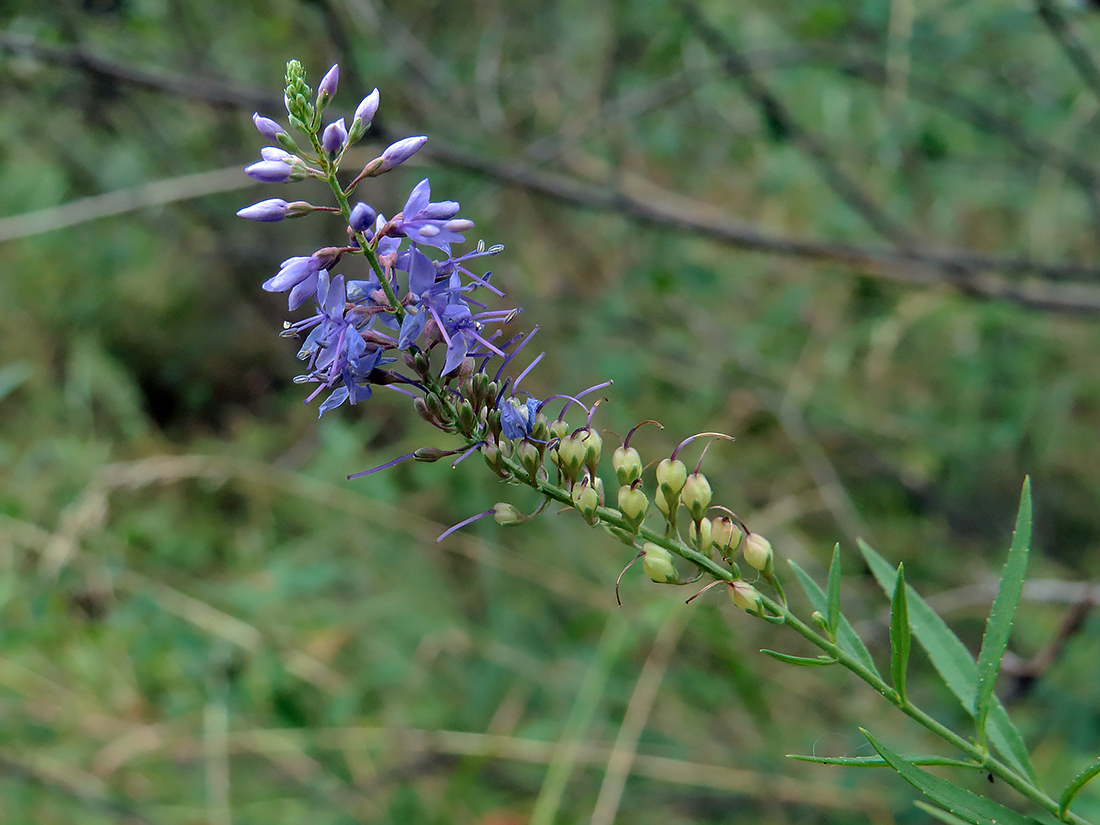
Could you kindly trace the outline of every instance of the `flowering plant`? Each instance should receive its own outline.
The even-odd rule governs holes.
[[[842,665],[894,706],[950,745],[963,757],[899,755],[865,731],[877,757],[795,757],[822,763],[890,767],[930,799],[932,813],[945,822],[1020,823],[1036,821],[921,769],[931,765],[977,770],[1012,787],[1042,811],[1068,823],[1086,822],[1068,809],[1079,790],[1100,771],[1100,760],[1083,770],[1056,800],[1040,788],[1025,743],[993,691],[1020,596],[1030,544],[1031,508],[1029,483],[1025,481],[1013,541],[977,662],[947,626],[906,583],[903,564],[895,570],[865,543],[859,550],[891,601],[889,682],[840,608],[840,547],[835,549],[824,589],[792,562],[793,572],[814,610],[806,621],[791,610],[776,571],[775,553],[766,538],[751,531],[732,508],[716,504],[700,458],[691,471],[679,455],[695,439],[730,439],[721,433],[701,433],[685,439],[669,456],[647,465],[631,442],[635,426],[611,455],[617,490],[612,507],[599,471],[604,441],[592,422],[600,402],[582,401],[611,382],[540,400],[520,390],[520,383],[546,353],[539,354],[513,378],[510,372],[538,329],[509,336],[504,329],[522,312],[519,308],[491,309],[475,297],[487,292],[503,298],[488,272],[475,274],[476,261],[502,253],[504,246],[478,243],[474,250],[456,257],[452,249],[473,227],[453,201],[433,201],[427,178],[415,185],[401,210],[389,219],[365,202],[351,203],[360,183],[403,164],[425,144],[426,137],[410,137],[390,145],[344,185],[338,177],[347,149],[365,134],[380,102],[377,89],[358,104],[349,127],[343,118],[323,124],[323,113],[337,92],[339,69],[333,65],[313,93],[300,63],[287,64],[285,102],[290,123],[308,142],[304,149],[276,120],[254,114],[256,129],[272,143],[245,172],[260,182],[283,183],[318,177],[329,184],[336,206],[269,198],[238,211],[240,217],[272,223],[316,212],[337,213],[346,228],[346,242],[286,260],[262,288],[287,294],[290,311],[312,304],[312,314],[284,325],[283,336],[301,340],[298,356],[307,366],[296,382],[316,385],[307,400],[326,394],[318,413],[369,400],[376,385],[407,395],[418,415],[456,440],[455,448],[424,447],[359,475],[372,473],[408,459],[430,462],[455,456],[455,464],[477,454],[504,481],[533,488],[544,501],[530,516],[503,501],[440,535],[488,515],[504,526],[526,523],[555,501],[630,548],[644,570],[655,583],[681,585],[710,579],[688,602],[714,587],[723,585],[735,604],[757,618],[789,628],[822,651],[815,659],[766,650],[775,659],[798,666]],[[942,678],[974,721],[973,738],[956,733],[913,703],[906,686],[908,658],[913,637],[923,647]],[[359,256],[366,262],[357,280],[333,273],[340,261]],[[574,406],[583,412],[583,423],[575,428],[564,417]],[[744,579],[738,559],[753,571],[754,581]],[[561,412],[551,420],[548,408],[562,400]],[[644,475],[656,463],[653,480]]]

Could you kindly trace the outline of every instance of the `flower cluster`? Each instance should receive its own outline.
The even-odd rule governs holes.
[[[491,515],[501,526],[526,523],[555,501],[633,549],[644,571],[657,584],[685,585],[709,575],[712,580],[687,601],[723,584],[735,605],[764,620],[786,625],[823,652],[817,659],[764,650],[779,661],[806,667],[844,665],[891,703],[967,756],[969,765],[1000,778],[1061,821],[1084,822],[1065,810],[1077,789],[1100,769],[1089,769],[1070,784],[1058,803],[1034,784],[1025,745],[996,701],[992,688],[1022,585],[1030,525],[1030,492],[1026,483],[1008,570],[1016,577],[998,596],[985,638],[999,637],[1000,652],[988,657],[984,640],[976,700],[973,676],[946,681],[976,722],[977,739],[967,741],[912,704],[905,685],[911,633],[921,640],[937,669],[963,672],[968,659],[964,648],[926,618],[910,629],[903,566],[895,572],[865,544],[860,550],[891,597],[891,683],[887,683],[840,608],[840,554],[837,546],[824,590],[795,565],[794,570],[815,609],[807,623],[790,611],[777,575],[772,547],[729,508],[714,504],[711,483],[700,470],[707,448],[691,471],[679,456],[685,447],[699,438],[730,439],[719,433],[702,433],[684,440],[668,457],[646,463],[631,442],[639,423],[610,455],[617,489],[612,501],[600,472],[604,439],[592,422],[602,399],[587,406],[581,399],[611,383],[541,400],[519,391],[520,384],[544,354],[540,354],[514,378],[506,374],[538,330],[510,335],[505,330],[521,310],[490,308],[473,297],[487,291],[502,297],[489,274],[470,270],[481,259],[504,249],[479,242],[473,251],[456,256],[452,250],[474,226],[452,201],[433,201],[428,179],[416,183],[400,211],[388,219],[368,203],[349,201],[360,183],[405,163],[425,144],[425,137],[410,137],[390,145],[344,186],[338,174],[348,149],[364,136],[379,105],[377,90],[361,100],[349,125],[343,117],[324,123],[323,114],[337,92],[339,69],[332,66],[313,93],[298,61],[287,65],[285,100],[289,124],[309,142],[304,148],[275,120],[255,114],[253,124],[270,143],[245,171],[259,182],[279,184],[317,177],[329,184],[336,206],[269,198],[239,211],[241,218],[273,223],[317,212],[339,214],[346,243],[288,259],[262,287],[287,294],[291,312],[311,304],[306,317],[285,324],[283,335],[301,340],[299,356],[307,365],[298,382],[317,385],[308,400],[327,392],[319,412],[367,400],[377,385],[406,394],[419,416],[460,442],[457,449],[425,447],[360,475],[372,473],[407,459],[430,462],[457,455],[454,464],[477,453],[499,478],[535,489],[544,503],[529,516],[505,501],[451,528]],[[937,785],[922,784],[917,764],[889,751],[867,734],[879,757],[951,812],[978,810],[968,800],[973,794],[936,778]],[[998,806],[970,822],[1011,821],[1013,813]],[[586,413],[582,426],[572,427],[564,417],[573,407]],[[334,271],[342,261],[361,263],[358,277]],[[738,559],[754,572],[753,582],[743,579]],[[987,744],[987,735],[1006,759],[995,759]],[[561,399],[558,417],[551,420],[547,408]],[[852,758],[843,764],[868,764],[867,758]]]
[[[688,439],[656,466],[655,487],[646,495],[641,456],[630,443],[635,427],[614,452],[611,462],[619,485],[615,507],[608,503],[599,469],[603,439],[591,422],[600,402],[587,406],[581,399],[611,383],[602,383],[581,392],[540,400],[519,391],[520,382],[544,355],[539,355],[514,378],[505,374],[538,330],[508,336],[504,330],[522,310],[490,308],[473,297],[481,291],[504,297],[487,272],[476,274],[471,268],[482,258],[499,254],[504,247],[479,242],[474,250],[457,256],[452,250],[474,226],[455,201],[434,201],[427,178],[414,185],[401,210],[389,219],[367,202],[351,200],[361,182],[405,163],[424,145],[426,137],[412,137],[396,142],[367,163],[347,185],[338,176],[348,148],[364,136],[380,103],[377,89],[360,102],[348,127],[344,118],[324,122],[323,113],[337,92],[339,69],[333,65],[314,93],[306,83],[301,65],[293,60],[287,66],[285,100],[289,122],[309,143],[304,149],[276,120],[257,114],[252,117],[257,130],[272,143],[245,172],[260,182],[281,184],[315,177],[329,183],[336,206],[269,198],[239,211],[240,217],[272,223],[317,212],[338,214],[348,242],[287,259],[262,288],[287,294],[290,311],[313,305],[308,316],[284,325],[283,336],[301,340],[298,356],[307,366],[297,382],[316,385],[307,401],[325,393],[320,415],[346,402],[353,404],[370,399],[373,387],[383,386],[410,396],[418,416],[463,442],[458,449],[423,448],[360,475],[378,471],[408,458],[429,462],[456,455],[455,464],[476,452],[500,478],[533,487],[544,497],[544,505],[530,516],[503,502],[473,518],[492,515],[500,525],[524,524],[553,500],[577,511],[588,524],[601,527],[634,549],[652,581],[685,585],[708,573],[727,585],[736,604],[763,617],[766,606],[759,591],[743,580],[734,556],[738,552],[783,599],[767,540],[750,532],[732,510],[711,504],[711,487],[697,465],[690,474],[677,454],[698,435]],[[694,564],[700,574],[685,580],[676,568],[674,554]],[[586,413],[584,426],[572,429],[564,417],[573,405]],[[358,278],[335,272],[339,264],[361,260]],[[564,402],[560,414],[551,421],[544,409],[558,398]],[[659,515],[664,525],[659,533],[646,526],[646,520]],[[687,511],[686,538],[681,535],[681,511]]]

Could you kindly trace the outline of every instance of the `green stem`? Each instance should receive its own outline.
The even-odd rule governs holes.
[[[780,616],[801,636],[827,654],[864,681],[889,702],[935,735],[964,753],[983,769],[997,777],[1039,806],[1059,818],[1059,804],[1025,778],[1020,776],[1005,764],[991,755],[987,750],[963,738],[923,711],[901,697],[876,674],[868,669],[860,662],[846,653],[837,645],[820,635],[816,629],[802,622],[789,609],[765,596],[761,597],[769,610]],[[1065,820],[1080,825],[1088,825],[1087,821],[1071,813]]]
[[[763,602],[769,611],[780,617],[798,634],[852,672],[893,705],[931,732],[969,757],[978,766],[997,777],[1043,809],[1062,820],[1058,803],[985,749],[963,738],[909,701],[902,699],[894,689],[860,662],[793,614],[787,606],[762,595]],[[602,522],[636,535],[638,540],[654,543],[678,555],[718,579],[729,582],[736,580],[731,570],[681,542],[642,526],[635,532],[619,511],[601,506],[596,512]],[[545,496],[572,508],[572,499],[567,490],[548,481],[532,477],[513,459],[502,459],[519,480],[531,486]],[[1068,811],[1063,820],[1074,825],[1090,825],[1086,820]]]

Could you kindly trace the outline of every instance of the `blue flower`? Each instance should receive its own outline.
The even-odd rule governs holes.
[[[396,231],[416,242],[440,249],[449,256],[451,243],[465,241],[462,232],[474,227],[473,221],[454,218],[460,208],[458,202],[446,201],[435,203],[430,202],[430,185],[428,179],[424,179],[414,187],[396,223]]]
[[[531,396],[524,403],[513,397],[508,397],[501,400],[500,406],[502,433],[506,438],[513,439],[527,437],[532,431],[541,402]]]

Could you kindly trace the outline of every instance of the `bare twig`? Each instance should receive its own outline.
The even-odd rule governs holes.
[[[1079,39],[1070,24],[1051,0],[1036,0],[1036,13],[1049,30],[1085,84],[1097,98],[1100,98],[1100,71],[1087,47]]]
[[[914,248],[919,240],[904,227],[886,214],[862,188],[842,171],[822,144],[800,124],[783,102],[756,76],[747,60],[723,35],[706,20],[696,6],[688,0],[676,0],[676,4],[687,22],[699,37],[719,58],[723,67],[739,84],[744,92],[759,109],[770,128],[789,139],[814,162],[825,181],[842,200],[863,217],[866,222],[883,236],[900,248]]]
[[[72,798],[84,806],[98,811],[124,825],[156,825],[156,821],[128,801],[114,798],[104,782],[94,776],[75,769],[70,766],[57,764],[47,765],[40,760],[36,762],[30,754],[24,752],[17,755],[10,753],[0,754],[0,774],[41,785],[61,795]]]
[[[1082,263],[1064,263],[992,256],[965,250],[933,250],[922,248],[884,249],[775,235],[679,196],[680,203],[694,204],[697,209],[672,208],[615,188],[594,186],[572,177],[540,170],[522,162],[493,160],[435,138],[421,154],[442,164],[476,172],[576,205],[613,212],[638,221],[706,237],[742,249],[815,260],[845,263],[896,281],[926,286],[952,283],[979,297],[1000,299],[1042,310],[1071,313],[1100,313],[1100,288],[1081,283],[1056,284],[1049,281],[1078,278],[1100,280],[1100,268]],[[142,85],[218,103],[230,103],[247,108],[276,108],[282,104],[267,93],[233,90],[220,84],[171,77],[86,54],[83,50],[44,46],[0,31],[0,48],[14,49]],[[50,220],[75,221],[186,197],[187,186],[194,186],[204,193],[237,188],[222,170],[182,179],[158,182],[124,192],[98,196],[108,200],[77,207],[80,201],[53,209],[0,220],[0,238],[22,237],[51,229]],[[1005,129],[1027,151],[1037,154],[1046,147],[1031,141],[1010,122],[988,120],[996,116],[967,109],[973,118],[986,118],[993,127]],[[391,140],[398,132],[376,127],[374,133],[382,140]],[[997,272],[1010,275],[1031,274],[1030,278],[1010,280],[991,274]],[[1096,176],[1088,167],[1076,165],[1078,177]],[[921,88],[915,78],[910,78],[910,91]]]

